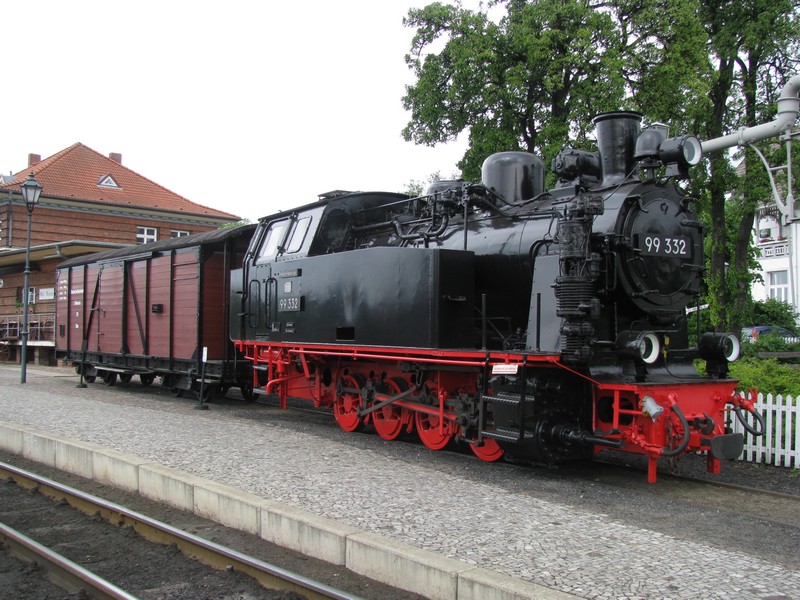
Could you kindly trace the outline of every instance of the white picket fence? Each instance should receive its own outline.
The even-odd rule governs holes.
[[[800,401],[792,397],[759,393],[754,407],[764,416],[766,427],[766,434],[756,437],[746,432],[734,413],[730,411],[731,419],[730,424],[735,432],[742,432],[746,436],[743,452],[739,459],[751,462],[771,464],[777,466],[791,467],[800,469]],[[752,427],[759,428],[751,414],[746,417]]]

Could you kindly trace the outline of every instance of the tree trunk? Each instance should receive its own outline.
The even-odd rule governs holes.
[[[726,263],[728,255],[725,210],[725,196],[727,189],[728,162],[724,154],[716,154],[711,159],[709,189],[712,230],[711,235],[712,241],[710,263],[711,272],[708,280],[709,290],[714,297],[709,299],[715,319],[715,328],[719,331],[725,331],[727,323],[727,310],[729,299],[726,281]],[[727,104],[733,82],[734,59],[720,58],[717,77],[710,91],[712,106],[711,118],[706,126],[706,140],[722,136],[727,110]]]

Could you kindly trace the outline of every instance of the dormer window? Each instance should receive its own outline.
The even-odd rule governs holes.
[[[112,189],[116,189],[120,190],[122,189],[117,183],[114,179],[111,174],[106,174],[98,180],[97,186],[101,188]]]

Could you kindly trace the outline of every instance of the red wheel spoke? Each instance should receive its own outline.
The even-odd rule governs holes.
[[[452,437],[449,426],[446,422],[440,432],[439,420],[439,416],[421,412],[417,412],[415,418],[418,435],[423,444],[430,449],[435,450],[440,450],[448,444]]]
[[[348,391],[338,394],[333,406],[334,414],[337,422],[342,429],[346,431],[351,432],[358,430],[363,424],[362,420],[358,415],[358,411],[361,406],[361,393]],[[353,390],[358,390],[362,387],[355,376],[345,375],[342,379],[342,387]]]
[[[495,439],[484,439],[482,447],[474,444],[470,444],[470,448],[477,457],[486,462],[493,462],[498,460],[503,456],[504,452]]]
[[[396,439],[401,433],[406,422],[403,409],[390,403],[373,413],[373,423],[376,431],[381,438],[390,441]],[[402,379],[396,379],[392,378],[384,381],[383,383],[386,389],[385,394],[392,396],[399,394],[407,388]]]

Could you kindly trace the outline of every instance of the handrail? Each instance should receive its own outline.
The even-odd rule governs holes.
[[[30,313],[29,318],[29,331],[28,342],[54,342],[55,338],[55,312],[48,312],[46,313]],[[0,315],[0,339],[11,341],[16,340],[21,337],[21,332],[23,320],[23,315],[15,313],[13,314],[4,314]]]

